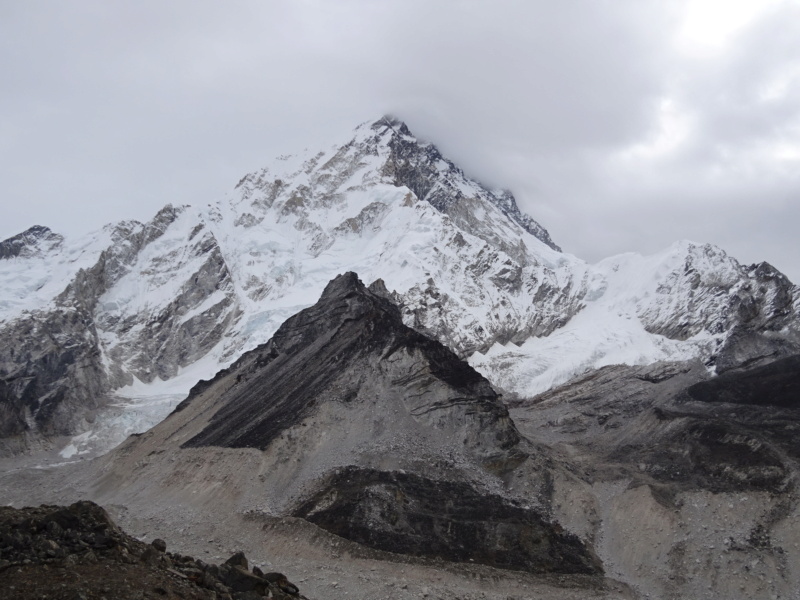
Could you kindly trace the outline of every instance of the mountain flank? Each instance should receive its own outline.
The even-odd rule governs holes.
[[[488,381],[446,347],[404,325],[398,308],[385,298],[367,289],[353,272],[335,277],[326,287],[317,303],[287,320],[267,344],[246,355],[224,374],[236,380],[216,401],[222,405],[201,432],[183,444],[183,448],[209,446],[266,448],[282,432],[302,422],[317,405],[332,402],[355,406],[376,403],[389,413],[402,409],[412,417],[436,428],[452,427],[451,436],[475,453],[488,453],[485,458],[499,469],[524,458],[518,448],[520,440],[504,406]],[[382,423],[377,427],[391,427],[390,423]]]
[[[553,523],[544,509],[506,495],[503,482],[518,472],[541,468],[542,456],[529,457],[542,450],[519,435],[503,403],[488,381],[446,347],[403,324],[399,309],[385,297],[381,284],[367,288],[354,273],[344,273],[330,281],[317,303],[287,320],[268,343],[248,353],[208,382],[201,382],[162,424],[142,436],[136,436],[105,457],[95,492],[114,503],[134,492],[179,497],[200,492],[207,510],[234,502],[256,512],[303,518],[328,531],[375,549],[441,560],[472,562],[535,573],[602,574],[602,565],[585,542]]]

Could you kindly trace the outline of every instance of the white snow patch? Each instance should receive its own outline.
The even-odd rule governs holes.
[[[182,394],[156,394],[138,398],[118,398],[117,401],[104,408],[98,415],[92,428],[72,438],[66,447],[58,453],[64,458],[71,458],[76,456],[89,457],[97,456],[109,451],[124,441],[131,434],[144,432],[165,418],[186,395]]]

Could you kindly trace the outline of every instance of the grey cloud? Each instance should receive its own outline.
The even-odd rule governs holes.
[[[389,111],[406,120],[413,132],[432,141],[473,176],[491,185],[512,188],[524,208],[551,230],[555,240],[567,250],[592,261],[622,251],[655,251],[682,237],[718,243],[745,261],[769,260],[800,281],[800,248],[787,223],[797,223],[798,169],[753,156],[754,149],[788,135],[798,115],[798,80],[770,103],[758,98],[764,85],[799,61],[796,9],[779,7],[746,30],[727,53],[703,64],[679,57],[671,46],[679,13],[673,2],[425,1],[169,2],[8,3],[0,8],[0,47],[6,59],[0,67],[0,149],[3,213],[0,234],[4,238],[38,221],[74,235],[122,218],[146,219],[165,203],[206,203],[220,198],[245,173],[265,165],[275,156],[339,138],[360,122]],[[669,96],[692,117],[692,135],[672,155],[628,164],[614,158],[651,137],[658,128],[658,105]]]
[[[735,145],[775,137],[789,122],[797,120],[800,114],[800,74],[797,70],[800,59],[800,8],[788,6],[784,11],[766,16],[740,39],[730,53],[715,60],[699,61],[687,68],[681,92],[685,103],[693,108],[700,118],[701,135],[706,142]],[[794,76],[780,96],[769,98],[764,97],[769,88],[793,70]]]

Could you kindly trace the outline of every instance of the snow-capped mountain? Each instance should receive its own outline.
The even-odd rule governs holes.
[[[405,323],[449,346],[505,391],[524,396],[540,392],[588,369],[612,363],[645,364],[656,360],[700,358],[712,369],[729,369],[743,363],[786,354],[800,345],[800,290],[767,264],[744,268],[718,248],[682,242],[655,256],[622,255],[591,265],[560,251],[544,228],[519,210],[510,192],[487,189],[441,155],[433,145],[418,141],[402,122],[386,117],[360,126],[341,143],[323,151],[280,157],[263,170],[246,175],[226,198],[205,207],[165,207],[147,224],[126,220],[77,240],[68,240],[44,227],[35,227],[0,244],[0,434],[11,451],[23,450],[40,436],[72,434],[89,429],[70,451],[77,452],[99,424],[121,419],[120,435],[154,424],[193,385],[269,339],[283,320],[314,303],[328,282],[338,274],[354,270],[364,282],[383,281],[385,292],[401,309]],[[143,422],[129,418],[130,408],[108,407],[120,397],[150,397],[153,410],[141,411]]]
[[[702,360],[712,372],[719,373],[744,365],[752,366],[796,351],[798,342],[798,288],[767,263],[744,267],[718,247],[681,241],[652,256],[628,254],[611,257],[589,267],[581,283],[581,303],[579,312],[565,325],[546,336],[530,337],[520,345],[494,345],[486,354],[474,354],[470,360],[474,367],[487,374],[494,384],[524,396],[532,396],[565,382],[576,374],[612,364],[645,365],[659,361]]]

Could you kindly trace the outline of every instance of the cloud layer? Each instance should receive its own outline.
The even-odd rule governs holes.
[[[512,189],[525,210],[550,229],[553,239],[567,251],[592,261],[623,251],[653,252],[680,238],[716,243],[744,262],[767,260],[800,282],[800,103],[800,3],[786,1],[758,2],[602,0],[597,2],[526,0],[473,1],[369,0],[242,2],[82,2],[5,3],[0,9],[0,76],[0,156],[2,160],[0,236],[7,237],[37,222],[74,235],[122,218],[147,219],[165,203],[206,203],[220,198],[245,173],[268,163],[274,156],[341,137],[360,122],[390,112],[404,119],[415,133],[434,142],[470,174],[487,183]]]

